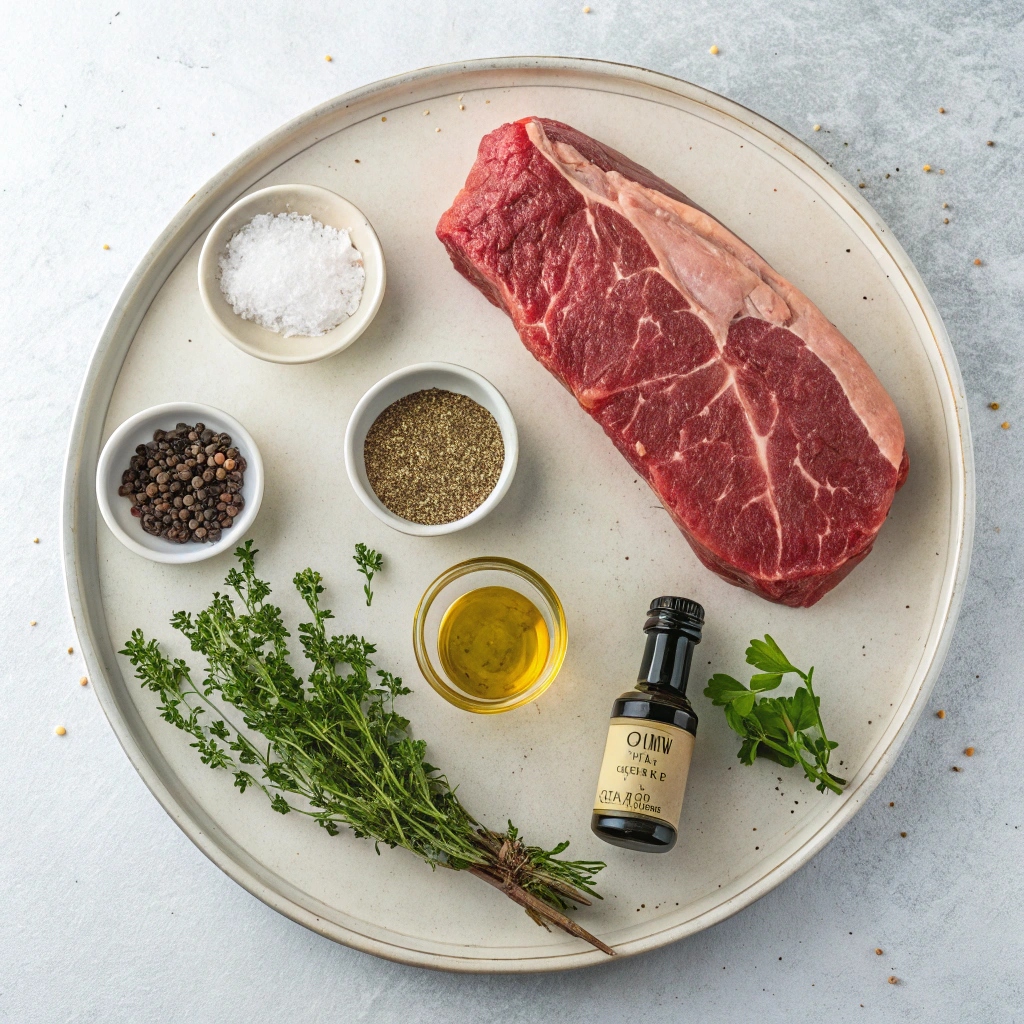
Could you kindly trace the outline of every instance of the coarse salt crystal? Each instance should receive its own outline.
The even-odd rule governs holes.
[[[231,237],[219,262],[221,291],[237,315],[285,336],[320,336],[338,326],[358,308],[366,277],[360,252],[352,245],[348,230],[329,227],[307,215],[292,213],[258,215]]]

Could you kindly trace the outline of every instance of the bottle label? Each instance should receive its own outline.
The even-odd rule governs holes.
[[[651,818],[677,829],[695,737],[686,730],[670,725],[631,718],[613,718],[610,723],[594,807],[598,813]]]

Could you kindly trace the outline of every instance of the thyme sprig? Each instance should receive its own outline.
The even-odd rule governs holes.
[[[306,814],[333,836],[342,824],[376,844],[407,849],[432,866],[468,871],[502,890],[542,926],[553,924],[610,954],[614,952],[564,913],[599,896],[592,885],[604,862],[560,860],[568,841],[548,850],[526,844],[510,821],[501,833],[483,827],[463,806],[445,775],[426,760],[426,742],[412,738],[409,721],[395,710],[395,699],[410,692],[400,678],[373,665],[374,645],[355,635],[329,635],[325,624],[335,616],[319,604],[323,589],[321,574],[306,568],[292,580],[313,619],[298,626],[299,643],[311,667],[304,682],[289,662],[288,633],[279,608],[268,602],[270,586],[255,575],[255,551],[250,540],[234,551],[240,566],[229,571],[225,582],[231,593],[215,593],[209,606],[197,614],[177,611],[170,622],[207,661],[206,675],[198,682],[185,660],[169,658],[137,628],[123,650],[143,685],[160,696],[160,717],[188,734],[203,763],[232,772],[238,790],[261,789],[276,812]],[[238,711],[244,727],[237,726],[227,708]]]
[[[383,556],[375,550],[369,548],[362,542],[355,544],[355,553],[352,557],[357,564],[357,569],[365,577],[366,582],[363,588],[367,607],[372,605],[372,595],[371,585],[374,575],[383,569]]]
[[[766,634],[763,640],[752,639],[746,653],[746,661],[760,671],[751,677],[749,688],[727,674],[717,673],[710,679],[704,693],[714,705],[723,707],[728,725],[744,740],[736,756],[743,764],[752,765],[758,756],[769,758],[786,767],[799,764],[805,775],[821,793],[827,789],[839,795],[847,781],[828,771],[830,753],[839,745],[827,737],[820,713],[820,698],[813,691],[813,667],[806,673],[792,664],[771,636]],[[758,694],[779,688],[785,674],[795,673],[804,682],[791,697],[764,698]]]

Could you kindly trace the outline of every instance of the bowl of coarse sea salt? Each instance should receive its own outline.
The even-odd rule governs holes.
[[[229,208],[210,229],[200,255],[198,275],[200,293],[206,309],[218,329],[242,351],[262,359],[283,363],[304,363],[331,356],[352,344],[370,324],[382,301],[386,279],[385,261],[377,235],[361,211],[341,196],[317,186],[294,184],[268,187],[246,196]]]

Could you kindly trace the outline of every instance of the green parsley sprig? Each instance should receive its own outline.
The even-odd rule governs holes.
[[[234,552],[241,566],[230,570],[225,581],[231,593],[215,593],[209,606],[197,614],[176,612],[170,622],[208,662],[204,677],[195,677],[185,660],[169,658],[137,628],[121,652],[130,661],[143,685],[158,695],[160,716],[190,736],[203,764],[232,772],[238,790],[261,789],[276,812],[306,814],[333,836],[345,824],[359,837],[411,851],[432,867],[465,870],[500,889],[539,924],[556,926],[612,955],[612,949],[578,925],[565,912],[598,896],[592,885],[604,862],[561,860],[567,841],[549,850],[526,844],[510,821],[503,832],[485,829],[463,806],[445,775],[425,760],[426,742],[412,738],[409,721],[396,712],[395,699],[410,692],[398,677],[373,666],[374,645],[355,635],[330,635],[325,626],[334,614],[321,606],[322,576],[306,568],[292,580],[313,618],[298,627],[299,642],[310,667],[306,681],[298,676],[290,663],[287,631],[279,608],[269,603],[270,586],[255,575],[255,550],[249,541]]]
[[[355,553],[352,557],[357,564],[358,571],[367,579],[363,589],[367,607],[371,606],[373,594],[371,588],[372,579],[376,573],[381,571],[383,567],[383,556],[374,550],[369,548],[363,543],[356,543],[355,548]]]
[[[822,793],[827,789],[839,795],[847,781],[828,771],[830,753],[839,745],[827,738],[820,713],[820,698],[813,691],[813,667],[806,673],[792,665],[773,638],[766,634],[763,640],[752,639],[746,653],[746,661],[760,671],[751,677],[749,688],[727,674],[715,673],[703,693],[717,706],[723,707],[728,725],[744,740],[737,755],[742,764],[752,765],[758,756],[769,758],[786,767],[799,764],[806,776]],[[778,689],[785,675],[793,673],[800,677],[804,685],[798,687],[792,697],[763,697],[762,692]]]

